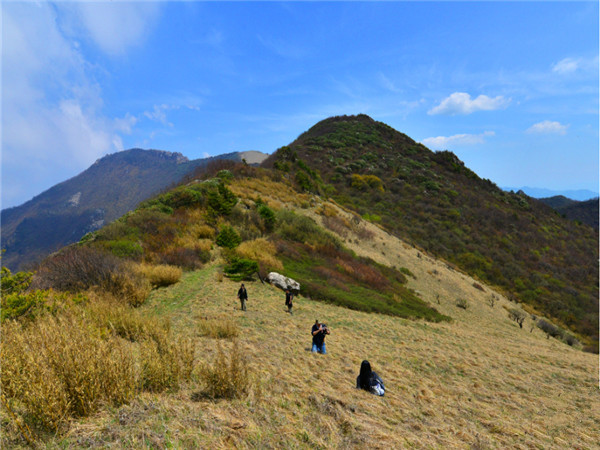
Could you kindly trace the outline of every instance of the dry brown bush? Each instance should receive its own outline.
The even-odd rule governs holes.
[[[200,246],[192,248],[180,247],[170,248],[161,253],[158,258],[161,263],[169,265],[178,266],[188,270],[196,270],[202,267],[204,263],[208,262],[210,259],[210,254]]]
[[[180,279],[182,275],[182,269],[176,266],[164,265],[154,265],[146,263],[141,264],[136,264],[132,265],[133,271],[146,277],[153,287],[165,287],[177,283]]]
[[[317,212],[321,215],[325,216],[326,217],[334,217],[338,216],[338,212],[336,208],[330,205],[326,204],[325,204],[321,206]]]
[[[228,358],[219,344],[216,357],[212,365],[206,364],[202,365],[200,369],[200,376],[205,385],[204,395],[211,398],[241,398],[249,393],[252,383],[250,371],[248,365],[236,341],[230,351]]]
[[[374,239],[375,234],[372,230],[367,229],[365,225],[356,227],[355,232],[359,239],[363,241],[370,241]]]
[[[39,289],[47,289],[51,288],[62,291],[77,292],[95,288],[108,292],[134,306],[142,305],[151,290],[149,282],[143,277],[135,274],[123,261],[111,254],[95,248],[80,246],[74,246],[46,259],[40,266],[34,277],[32,288]]]
[[[327,228],[340,236],[345,237],[348,235],[349,228],[349,223],[341,217],[337,216],[325,216],[323,219],[323,225]]]
[[[239,329],[236,323],[229,319],[221,318],[204,318],[199,321],[199,329],[201,335],[216,338],[226,338],[237,337],[239,333]]]

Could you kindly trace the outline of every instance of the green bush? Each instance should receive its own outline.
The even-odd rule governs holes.
[[[207,194],[209,207],[216,215],[229,215],[238,201],[237,197],[223,184],[219,183],[216,189],[211,189]]]
[[[27,289],[31,284],[33,273],[29,272],[18,272],[13,275],[7,267],[2,267],[0,274],[0,288],[2,296],[7,294],[20,293]]]
[[[107,241],[104,245],[111,253],[120,258],[137,259],[141,258],[143,251],[142,247],[139,243],[126,240],[119,240],[117,241]]]
[[[275,213],[272,209],[262,203],[258,208],[258,212],[264,223],[265,229],[269,232],[273,231],[275,225],[276,219]]]
[[[285,239],[301,243],[308,243],[326,246],[331,246],[337,249],[341,248],[341,244],[338,238],[317,225],[315,221],[308,217],[303,215],[299,215],[292,211],[283,209],[277,212],[276,216],[277,220],[276,233]]]
[[[235,281],[252,280],[254,274],[258,272],[259,268],[257,262],[252,260],[235,257],[232,257],[228,265],[225,266],[224,271],[225,275],[231,279]]]
[[[216,240],[216,244],[221,247],[232,249],[238,246],[241,242],[241,238],[234,228],[228,225],[224,225],[226,226],[222,226]]]

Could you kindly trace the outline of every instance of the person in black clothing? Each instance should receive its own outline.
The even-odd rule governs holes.
[[[246,311],[246,302],[248,298],[248,295],[245,287],[243,283],[242,283],[237,295],[241,303],[241,310]]]
[[[326,348],[324,340],[326,335],[331,334],[326,324],[319,323],[317,319],[312,327],[311,332],[313,337],[312,342],[312,352],[317,352],[322,354],[326,354]]]
[[[285,304],[287,306],[288,310],[289,313],[292,314],[292,309],[293,305],[292,300],[293,302],[293,293],[291,293],[289,289],[286,289],[285,291],[286,295]]]
[[[372,371],[370,363],[366,360],[361,363],[360,372],[357,378],[356,384],[356,388],[365,390],[370,392],[376,395],[383,396],[385,391],[384,383],[376,372]]]

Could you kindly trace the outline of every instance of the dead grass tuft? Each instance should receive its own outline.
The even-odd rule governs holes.
[[[154,392],[158,392],[168,389],[177,389],[182,382],[190,379],[194,366],[194,346],[191,340],[183,338],[174,340],[165,332],[154,333],[151,339],[146,339],[141,343],[140,352],[141,365],[140,384],[142,389]]]
[[[130,350],[123,341],[115,337],[103,337],[90,330],[90,324],[79,314],[68,312],[59,317],[48,316],[38,319],[35,325],[26,328],[14,322],[3,325],[3,336],[1,351],[3,365],[1,383],[3,392],[13,403],[17,410],[25,414],[33,423],[37,423],[48,429],[57,430],[71,417],[87,416],[98,409],[102,403],[123,404],[135,395],[135,375],[134,360]]]
[[[153,287],[165,287],[177,283],[180,279],[182,275],[182,269],[176,266],[164,265],[154,265],[146,263],[138,264],[132,265],[132,269],[137,273],[142,275],[147,278]]]
[[[239,328],[235,322],[230,319],[218,318],[205,318],[200,320],[199,325],[200,335],[218,339],[225,338],[231,338],[239,336]]]
[[[204,384],[206,389],[201,394],[210,398],[224,398],[228,399],[237,398],[241,398],[249,394],[252,383],[250,377],[250,370],[247,361],[243,356],[238,343],[236,341],[229,353],[229,358],[224,352],[220,344],[217,349],[217,354],[212,364],[205,364],[200,367],[200,377]]]

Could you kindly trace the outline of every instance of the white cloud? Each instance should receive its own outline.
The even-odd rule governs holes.
[[[546,120],[535,124],[526,130],[527,133],[534,134],[554,134],[565,135],[569,126],[570,125],[563,125],[556,121],[552,121]]]
[[[54,5],[47,3],[14,3],[2,4],[3,35],[2,62],[4,69],[2,75],[2,207],[14,206],[84,169],[103,154],[124,149],[120,133],[130,134],[138,119],[128,114],[124,117],[110,118],[103,113],[102,91],[94,76],[97,69],[84,58],[77,43],[64,31],[61,11],[66,4]]]
[[[585,72],[589,74],[593,74],[597,77],[599,58],[597,54],[595,57],[587,58],[582,57],[578,58],[567,57],[552,65],[552,72],[565,76],[577,73]]]
[[[485,131],[484,133],[478,134],[459,134],[447,137],[443,136],[432,137],[424,139],[421,142],[428,147],[435,150],[441,150],[446,149],[455,145],[473,145],[485,143],[485,137],[495,136],[494,131]]]
[[[503,96],[499,96],[492,98],[485,95],[480,95],[474,99],[467,93],[459,92],[455,92],[445,99],[438,105],[428,111],[428,114],[433,115],[439,114],[448,115],[465,115],[480,111],[490,111],[505,108],[510,103],[511,99],[504,98]]]
[[[580,64],[580,60],[571,58],[565,58],[552,66],[552,71],[561,74],[566,74],[574,72],[577,70]]]
[[[173,109],[179,109],[179,106],[173,105],[162,104],[153,106],[153,111],[146,111],[142,114],[146,117],[151,120],[157,121],[163,124],[168,126],[173,127],[172,123],[168,122],[166,112]]]
[[[105,53],[109,55],[123,55],[132,47],[139,45],[145,40],[151,28],[158,18],[161,6],[159,2],[72,2],[60,4],[61,11],[66,12],[66,17],[69,21],[68,25],[73,33],[77,35],[85,35],[89,38]]]

